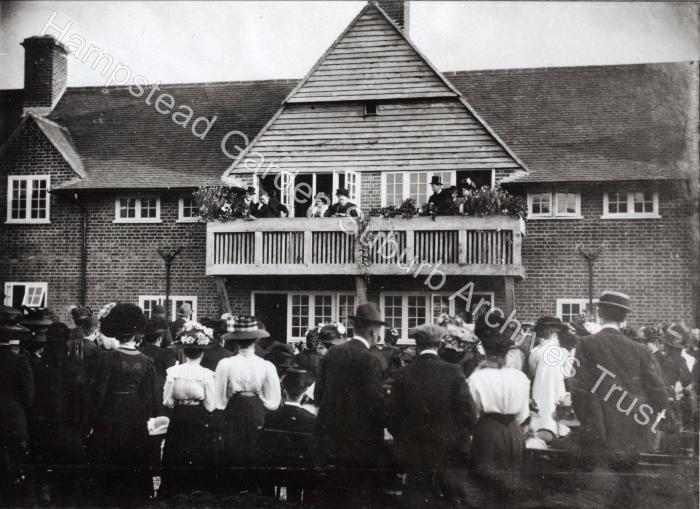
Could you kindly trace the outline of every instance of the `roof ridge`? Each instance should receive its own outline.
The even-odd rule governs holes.
[[[467,74],[490,73],[496,73],[526,71],[533,72],[547,70],[578,69],[589,68],[593,69],[631,67],[637,67],[655,65],[682,64],[697,64],[699,60],[681,60],[677,61],[649,62],[610,64],[581,65],[561,66],[520,67],[508,68],[497,68],[483,69],[461,70],[445,71],[441,74],[451,76]]]
[[[150,83],[142,85],[145,88],[152,87],[156,85],[166,87],[205,86],[203,87],[245,84],[258,84],[269,83],[290,84],[299,82],[300,78],[281,78],[279,79],[245,80],[227,81],[201,82],[160,83]],[[107,89],[112,90],[118,90],[129,89],[133,84],[131,85],[114,85],[108,86],[94,85],[90,85],[74,87],[67,87],[67,91],[97,90],[96,91]],[[23,91],[23,89],[7,89],[10,90],[16,90]]]

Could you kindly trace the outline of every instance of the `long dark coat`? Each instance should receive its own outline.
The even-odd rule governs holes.
[[[455,466],[465,462],[469,444],[469,433],[476,423],[476,408],[469,392],[465,377],[459,365],[448,363],[431,354],[416,356],[413,363],[398,370],[395,374],[388,406],[388,427],[395,440],[396,452],[401,464],[410,469],[428,469]]]
[[[323,358],[319,375],[315,386],[314,399],[319,408],[314,435],[314,442],[318,463],[355,467],[371,467],[382,461],[384,418],[384,403],[381,382],[381,365],[379,361],[361,341],[353,339],[343,344],[332,347]]]
[[[0,406],[3,414],[0,420],[0,454],[5,449],[14,458],[14,452],[24,449],[24,445],[28,439],[27,412],[32,403],[34,395],[34,385],[33,376],[29,361],[26,357],[15,353],[7,346],[0,346]]]
[[[632,455],[649,449],[652,427],[658,415],[667,405],[667,393],[663,377],[656,362],[647,349],[614,329],[605,328],[596,334],[582,338],[576,349],[576,374],[571,380],[572,403],[576,414],[582,425],[582,449],[601,459],[609,455]],[[623,390],[613,390],[613,384]]]

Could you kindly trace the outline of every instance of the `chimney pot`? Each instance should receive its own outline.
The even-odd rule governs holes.
[[[64,92],[67,84],[67,49],[51,35],[27,37],[21,44],[25,49],[24,101],[23,114],[30,112],[41,115],[49,114]]]

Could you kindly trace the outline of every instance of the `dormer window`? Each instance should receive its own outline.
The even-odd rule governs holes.
[[[373,102],[368,102],[366,103],[365,104],[365,111],[364,115],[367,116],[376,116],[377,114],[377,103]]]

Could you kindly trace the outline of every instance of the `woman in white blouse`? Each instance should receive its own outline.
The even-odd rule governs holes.
[[[479,414],[479,418],[472,437],[471,456],[473,471],[479,480],[491,502],[503,507],[512,507],[519,480],[526,441],[519,426],[529,417],[529,403],[530,381],[523,372],[513,368],[505,367],[505,357],[512,344],[508,328],[501,334],[505,319],[502,313],[495,311],[478,319],[474,331],[481,341],[487,357],[468,379],[469,388]]]
[[[168,496],[178,493],[187,493],[200,489],[210,489],[203,481],[211,476],[188,472],[185,467],[214,467],[214,438],[210,414],[216,408],[215,393],[214,372],[200,365],[204,350],[211,347],[212,330],[194,322],[186,322],[180,332],[174,345],[182,349],[186,362],[167,369],[163,395],[163,405],[173,409],[165,442],[162,463],[165,469],[160,492]]]
[[[239,355],[222,359],[217,366],[215,375],[217,408],[224,411],[224,420],[221,434],[223,443],[222,462],[227,467],[249,467],[257,464],[259,453],[259,431],[263,426],[266,412],[277,409],[280,405],[281,395],[280,382],[275,366],[255,354],[255,339],[269,337],[268,333],[260,328],[254,317],[243,316],[234,318],[233,331],[223,335],[222,340],[236,342],[239,348]],[[247,480],[239,477],[241,484],[249,484]]]

